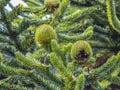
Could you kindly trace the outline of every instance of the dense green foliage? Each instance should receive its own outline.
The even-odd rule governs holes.
[[[21,3],[14,7],[10,2],[10,0],[0,0],[0,90],[103,90],[107,89],[108,90],[112,89],[116,90],[116,88],[120,89],[120,28],[120,0],[23,0],[27,5],[26,7]],[[13,10],[9,11],[6,8],[7,4]]]

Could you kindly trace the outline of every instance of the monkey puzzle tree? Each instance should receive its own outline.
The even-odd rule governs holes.
[[[10,0],[1,0],[0,3],[0,65],[0,89],[7,90],[7,89],[20,90],[82,90],[102,90],[111,88],[115,89],[115,85],[120,86],[120,79],[119,75],[120,69],[120,42],[119,44],[120,39],[118,37],[120,36],[119,29],[119,19],[120,15],[119,10],[119,5],[120,1],[110,0],[57,0],[23,0],[27,5],[25,8],[21,3],[14,7],[10,2]],[[8,11],[5,6],[7,5],[11,7],[11,11]]]

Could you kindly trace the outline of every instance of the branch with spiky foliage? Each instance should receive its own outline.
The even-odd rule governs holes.
[[[118,32],[120,32],[120,21],[117,16],[116,14],[115,1],[116,0],[106,0],[107,12],[108,20],[113,29],[117,31]]]
[[[117,55],[115,55],[111,56],[107,61],[107,62],[103,64],[104,65],[97,67],[93,67],[95,66],[95,62],[93,59],[92,63],[90,63],[92,59],[92,58],[96,59],[95,58],[94,56],[86,61],[84,61],[84,59],[86,56],[84,54],[88,52],[90,52],[87,45],[81,41],[78,43],[78,42],[72,46],[71,50],[71,54],[72,62],[69,60],[67,64],[63,63],[68,61],[62,60],[62,55],[61,58],[59,53],[59,55],[55,54],[59,52],[59,50],[56,50],[56,52],[50,54],[50,60],[53,65],[58,69],[60,76],[64,81],[65,86],[64,89],[67,90],[71,90],[69,89],[76,90],[83,90],[88,86],[92,87],[92,89],[96,89],[95,90],[108,88],[110,84],[114,84],[119,85],[119,79],[120,77],[118,76],[119,70],[120,60],[119,62],[120,56],[120,55],[119,51]],[[83,52],[79,54],[79,58],[76,58],[77,52],[80,52],[80,50],[85,51],[83,55],[83,53]],[[51,45],[55,47],[52,48],[57,48],[54,45]],[[74,57],[72,56],[74,53]],[[88,63],[89,62],[89,65],[87,65]],[[82,43],[80,44],[79,44],[80,42]],[[68,52],[70,51],[69,49]],[[107,84],[102,84],[105,83]],[[53,42],[55,42],[54,40]],[[88,61],[90,60],[90,62]],[[82,46],[83,45],[85,46]],[[86,49],[88,50],[85,50]],[[74,50],[76,51],[73,51]],[[69,56],[70,58],[70,55]]]
[[[119,68],[120,64],[119,59],[120,59],[120,55],[118,51],[120,50],[120,39],[118,38],[120,34],[112,30],[108,23],[107,17],[105,9],[105,0],[91,0],[93,1],[85,0],[72,0],[35,0],[23,0],[29,6],[25,7],[21,4],[15,7],[11,5],[9,0],[2,0],[0,3],[0,62],[1,60],[0,67],[1,67],[0,74],[0,88],[9,89],[17,89],[15,90],[21,89],[25,89],[33,90],[31,89],[54,90],[83,90],[90,86],[91,89],[102,90],[108,88],[112,84],[119,85],[120,80],[119,74],[120,70]],[[8,11],[5,7],[7,5],[11,6],[12,11]],[[113,8],[108,5],[108,11]],[[117,6],[119,1],[116,1],[116,7]],[[115,14],[120,15],[117,11]],[[17,17],[20,15],[22,17]],[[113,17],[108,18],[109,19]]]

